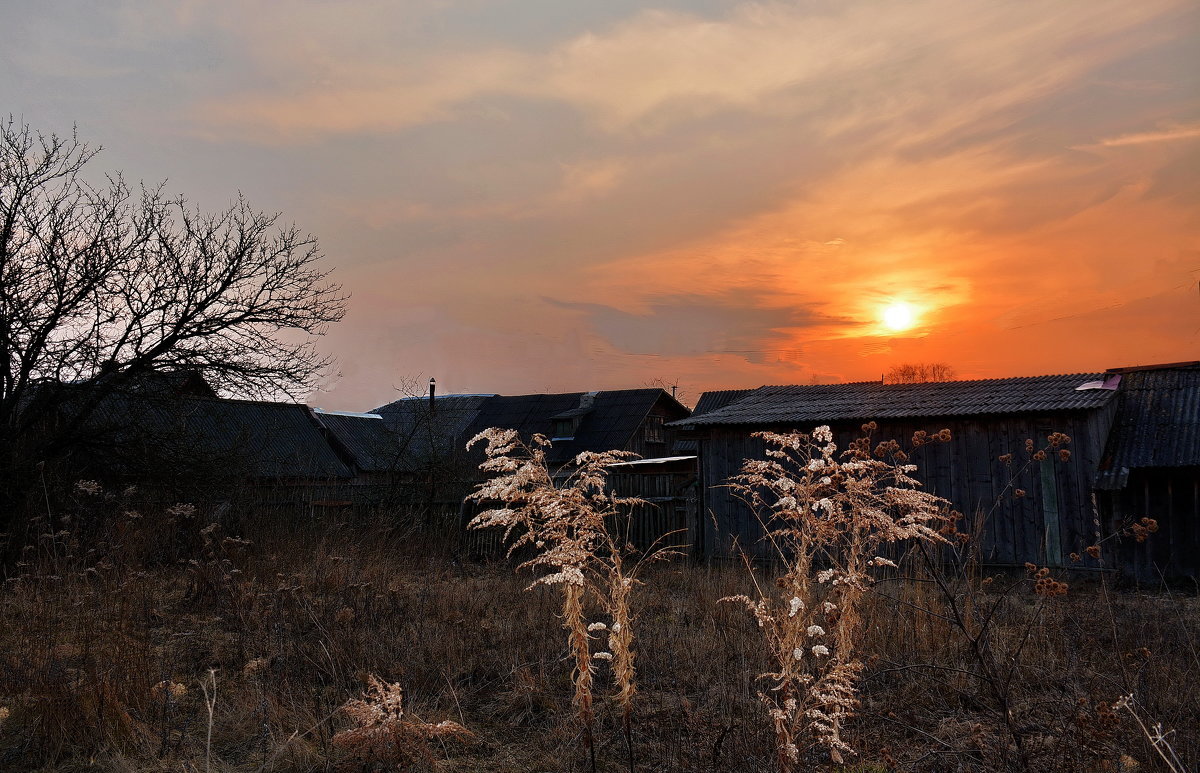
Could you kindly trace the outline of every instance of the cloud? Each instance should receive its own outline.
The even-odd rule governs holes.
[[[633,354],[654,354],[662,356],[713,354],[733,354],[755,363],[784,354],[795,356],[800,348],[788,343],[789,333],[802,329],[809,330],[833,328],[846,321],[824,313],[814,306],[775,306],[769,298],[750,293],[731,291],[716,295],[656,295],[649,298],[643,311],[636,312],[602,304],[570,302],[546,299],[553,306],[583,313],[593,329],[619,350]]]
[[[1170,125],[1160,129],[1126,134],[1104,139],[1089,145],[1076,146],[1076,149],[1088,149],[1122,147],[1184,140],[1200,138],[1200,122],[1195,123]]]
[[[740,3],[719,19],[672,11],[644,11],[606,29],[579,34],[541,51],[516,48],[500,42],[454,51],[417,46],[385,48],[376,39],[378,24],[367,25],[368,41],[312,29],[318,43],[298,47],[276,35],[254,41],[257,63],[284,82],[219,96],[196,105],[188,116],[209,132],[255,138],[306,140],[344,133],[393,131],[424,123],[450,120],[476,100],[497,94],[571,104],[605,131],[647,133],[729,110],[814,118],[829,137],[868,126],[900,128],[917,138],[977,123],[1013,106],[1051,94],[1097,63],[1111,60],[1142,45],[1128,30],[1181,6],[1179,0],[1128,3],[1115,0],[1066,0],[1050,8],[1011,4],[966,4],[953,0],[922,0],[905,4],[854,2],[819,9],[787,3]],[[244,23],[228,32],[260,31],[263,24]]]

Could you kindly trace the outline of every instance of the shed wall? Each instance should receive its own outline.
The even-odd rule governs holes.
[[[881,424],[873,435],[875,442],[894,438],[907,448],[914,431],[950,429],[953,437],[949,443],[930,444],[915,450],[911,461],[920,468],[915,475],[931,493],[947,498],[967,519],[959,528],[977,534],[985,562],[1016,566],[1028,562],[1049,566],[1069,563],[1068,556],[1099,540],[1100,523],[1093,502],[1093,483],[1112,416],[1111,407],[1094,411],[1043,415],[896,420]],[[700,437],[700,474],[705,500],[698,531],[703,552],[710,557],[728,557],[736,552],[735,545],[755,555],[763,554],[763,530],[755,514],[725,486],[746,458],[765,458],[762,441],[750,435],[760,427],[713,427]],[[1044,462],[1026,464],[1025,438],[1033,438],[1038,448],[1044,446],[1046,435],[1057,430],[1071,436],[1071,460],[1063,462],[1055,456]],[[840,449],[861,434],[860,423],[830,425]],[[1010,466],[998,460],[1006,452],[1015,456]],[[1016,497],[1015,489],[1022,489],[1026,496]],[[769,429],[784,431],[792,428],[775,426]]]
[[[1142,582],[1157,583],[1163,580],[1200,579],[1200,466],[1153,468],[1131,470],[1125,487],[1121,490],[1103,492],[1101,497],[1105,518],[1106,534],[1113,535],[1104,547],[1110,566],[1114,558],[1125,573]],[[1129,536],[1121,536],[1122,527],[1148,516],[1158,522],[1159,530],[1141,543]]]

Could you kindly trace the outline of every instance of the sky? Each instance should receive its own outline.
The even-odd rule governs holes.
[[[319,344],[338,361],[308,402],[331,409],[370,410],[437,377],[440,392],[525,394],[677,384],[687,402],[709,389],[877,379],[897,363],[946,362],[964,379],[1091,371],[1200,358],[1200,34],[1200,5],[1191,0],[1056,0],[1050,4],[967,0],[808,0],[801,2],[502,0],[315,1],[123,0],[108,3],[20,0],[0,5],[0,111],[44,131],[71,131],[105,149],[92,165],[158,183],[208,209],[223,209],[237,194],[316,235],[335,278],[350,295],[347,315]]]

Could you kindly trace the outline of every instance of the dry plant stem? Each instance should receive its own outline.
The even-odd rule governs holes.
[[[997,672],[998,667],[987,643],[987,624],[994,617],[991,613],[980,630],[974,631],[962,608],[958,592],[949,586],[935,564],[925,545],[921,545],[920,549],[925,565],[942,595],[943,602],[949,607],[954,627],[966,640],[972,657],[980,671],[980,676],[996,702],[999,715],[1017,750],[1018,760],[1022,770],[1029,770],[1028,760],[1023,741],[1023,734],[1017,726],[1011,708],[1010,690],[1012,673],[1010,672],[1007,679],[1002,679]],[[1021,583],[1014,583],[1014,588]]]
[[[1068,436],[1055,432],[1047,437],[1048,445],[1036,450],[1032,440],[1026,440],[1027,460],[1006,482],[989,510],[976,519],[974,538],[966,540],[965,548],[952,552],[954,568],[949,577],[941,562],[935,560],[924,543],[919,546],[921,559],[950,615],[952,626],[965,640],[972,659],[976,664],[979,680],[985,685],[996,705],[996,710],[1016,750],[1018,764],[1022,770],[1030,770],[1030,760],[1024,732],[1013,714],[1013,686],[1021,666],[1021,655],[1041,618],[1045,597],[1040,595],[1034,609],[1025,619],[1021,635],[1012,650],[999,659],[992,649],[992,627],[1001,609],[1008,601],[1013,590],[1028,585],[1027,578],[1014,582],[992,602],[980,622],[973,626],[974,606],[978,603],[979,577],[978,537],[987,521],[993,516],[1010,491],[1018,497],[1024,494],[1015,488],[1016,480],[1036,463],[1044,463],[1062,446],[1071,443]],[[925,609],[926,614],[946,618],[933,610]],[[1122,677],[1128,684],[1128,675],[1122,663]],[[1102,579],[1102,587],[1107,599],[1107,588]],[[1011,460],[1011,453],[1001,459]]]
[[[610,581],[608,592],[609,611],[613,621],[609,627],[608,648],[612,655],[612,666],[617,688],[614,698],[622,710],[622,727],[625,738],[629,769],[633,773],[635,766],[632,733],[632,718],[633,700],[636,693],[636,671],[629,597],[633,587],[633,581],[622,574],[620,556],[616,553],[609,577]]]
[[[210,669],[209,674],[209,678],[211,681],[211,692],[210,694],[208,684],[202,681],[201,686],[207,711],[207,721],[205,754],[206,772],[211,770],[211,748],[212,732],[216,699],[216,684],[215,669]]]
[[[1155,723],[1152,728],[1148,727],[1134,707],[1133,694],[1128,694],[1115,702],[1114,707],[1126,709],[1134,718],[1140,729],[1155,751],[1167,766],[1172,773],[1188,773],[1188,770],[1171,745],[1167,737],[1172,731],[1164,733],[1161,724]]]
[[[592,770],[596,770],[594,734],[594,713],[592,691],[594,673],[589,644],[590,640],[583,608],[583,584],[568,583],[564,586],[563,625],[568,631],[568,639],[574,663],[572,676],[574,685],[573,705],[577,708],[585,745],[589,754]]]
[[[625,560],[634,553],[633,548],[617,539],[609,521],[623,512],[647,502],[638,498],[617,496],[606,488],[609,466],[636,455],[625,452],[581,453],[571,462],[569,474],[552,475],[545,454],[551,443],[543,436],[535,435],[527,445],[515,431],[492,428],[479,434],[467,446],[485,441],[487,458],[479,468],[496,476],[479,487],[469,499],[492,507],[471,520],[470,528],[501,527],[510,557],[520,549],[534,554],[517,567],[552,570],[531,584],[557,586],[564,595],[563,620],[573,661],[574,704],[578,712],[593,769],[595,765],[593,694],[594,658],[611,662],[616,686],[614,699],[622,709],[624,731],[631,770],[633,765],[631,704],[636,693],[632,621],[629,600],[640,567],[673,554],[669,549],[654,548],[631,564]],[[584,607],[585,597],[591,595],[610,616],[612,624],[587,622]],[[608,650],[591,653],[589,631],[608,631]]]

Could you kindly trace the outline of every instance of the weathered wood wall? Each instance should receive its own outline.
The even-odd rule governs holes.
[[[949,429],[954,439],[918,448],[911,460],[920,467],[916,476],[930,492],[946,498],[967,518],[959,528],[977,534],[984,561],[1000,565],[1021,565],[1027,562],[1052,566],[1069,564],[1070,552],[1080,553],[1100,538],[1101,526],[1092,495],[1094,479],[1112,419],[1111,407],[1088,412],[1078,411],[1054,414],[885,421],[873,434],[874,441],[895,439],[907,448],[915,431]],[[699,544],[707,557],[728,557],[736,552],[735,545],[753,554],[763,554],[762,528],[756,516],[725,485],[747,458],[763,458],[763,443],[750,435],[759,428],[785,432],[792,427],[706,427],[700,438],[700,481],[703,492],[702,513],[697,527]],[[1048,434],[1056,431],[1071,435],[1071,460],[1064,462],[1055,457],[1026,466],[1025,440],[1030,437],[1040,449]],[[831,425],[840,449],[861,434],[861,423]],[[1007,466],[998,457],[1012,452],[1014,460]],[[1015,489],[1023,489],[1025,497],[1015,497]],[[813,426],[796,427],[809,433]],[[1095,565],[1085,559],[1081,566]]]
[[[697,521],[698,495],[694,472],[684,471],[611,473],[608,480],[609,489],[623,497],[636,497],[646,500],[645,504],[629,508],[611,519],[610,524],[618,539],[644,553],[669,548],[689,552],[696,539],[693,529]],[[492,528],[483,530],[466,530],[463,538],[464,550],[468,555],[478,558],[498,558],[505,555],[501,529]],[[465,502],[460,513],[464,527],[473,517],[488,508],[474,502]]]
[[[1114,536],[1105,546],[1109,566],[1115,559],[1124,572],[1140,581],[1152,583],[1188,578],[1194,582],[1200,580],[1200,467],[1135,469],[1131,471],[1126,485],[1122,490],[1102,492],[1099,497],[1102,508],[1106,533]],[[1143,517],[1153,518],[1158,522],[1159,530],[1140,543],[1130,535],[1121,536],[1122,528]]]
[[[645,504],[630,508],[613,522],[618,536],[642,552],[667,548],[674,548],[689,552],[696,540],[695,529],[698,495],[694,472],[656,473],[623,473],[610,475],[609,482],[611,490],[624,497],[636,497],[646,500]]]

